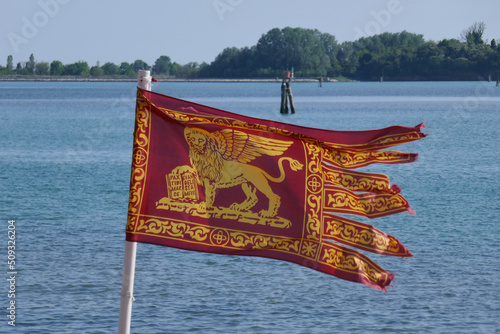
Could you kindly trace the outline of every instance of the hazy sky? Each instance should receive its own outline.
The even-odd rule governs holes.
[[[65,65],[81,60],[87,61],[90,66],[107,62],[121,63],[141,59],[152,65],[159,56],[166,55],[173,61],[183,64],[190,62],[211,62],[226,47],[241,47],[255,45],[262,34],[273,28],[295,27],[312,28],[334,35],[339,42],[355,40],[360,37],[386,32],[400,32],[404,30],[423,35],[425,39],[439,41],[445,38],[459,38],[461,32],[478,20],[486,24],[484,38],[500,40],[500,1],[495,0],[285,0],[61,0],[0,0],[0,64],[5,66],[8,54],[14,56],[14,63],[27,61],[32,52],[36,61],[61,60]]]

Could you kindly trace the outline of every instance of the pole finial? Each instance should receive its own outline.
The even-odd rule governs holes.
[[[151,91],[151,84],[152,78],[150,75],[150,71],[148,70],[139,70],[138,73],[138,88],[140,88],[146,90]]]

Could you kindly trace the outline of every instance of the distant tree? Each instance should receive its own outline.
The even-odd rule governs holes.
[[[134,71],[137,72],[140,70],[150,70],[151,68],[147,63],[139,59],[134,61],[133,66]]]
[[[82,61],[78,61],[78,62],[71,64],[65,66],[64,73],[62,74],[67,75],[76,76],[80,76],[84,77],[89,76],[90,72],[90,69],[87,62]]]
[[[255,50],[255,55],[258,68],[267,69],[269,74],[282,75],[283,71],[287,69],[295,68],[295,73],[299,76],[310,76],[323,75],[331,72],[337,61],[336,57],[339,47],[334,37],[330,35],[320,33],[318,30],[286,27],[281,30],[277,28],[271,29],[258,40]]]
[[[59,76],[63,75],[65,67],[64,66],[62,62],[55,60],[51,62],[50,67],[50,75],[55,76]]]
[[[490,45],[493,50],[495,50],[497,47],[497,43],[495,39],[492,39]]]
[[[120,65],[119,70],[120,74],[126,76],[133,76],[135,75],[135,71],[134,70],[133,65],[126,62],[122,62]]]
[[[161,74],[168,75],[170,74],[171,66],[171,61],[169,57],[167,56],[160,56],[156,61],[152,69],[154,74]]]
[[[209,76],[209,72],[210,66],[208,63],[204,62],[199,65],[199,69],[197,71],[197,76],[200,77],[207,77]]]
[[[49,75],[50,73],[50,66],[48,62],[37,62],[35,68],[35,73],[38,75]]]
[[[439,48],[437,43],[433,41],[429,41],[417,48],[415,63],[418,69],[418,75],[424,75],[431,76],[440,71],[441,63],[444,59],[443,50]]]
[[[260,68],[265,68],[278,69],[282,71],[292,66],[292,63],[286,63],[286,59],[284,59],[286,44],[285,46],[283,40],[282,31],[278,28],[273,28],[266,33],[262,35],[258,41],[256,46],[257,50],[258,63]]]
[[[461,35],[461,39],[468,43],[470,45],[472,45],[483,44],[484,42],[482,38],[486,26],[484,22],[475,22],[470,26],[462,31]]]
[[[417,49],[426,43],[422,36],[404,31],[400,33],[390,33],[386,32],[378,35],[360,38],[354,42],[343,42],[337,56],[341,63],[344,71],[343,74],[359,79],[370,80],[377,80],[382,75],[393,78],[402,77],[414,77],[418,71],[415,65]]]
[[[109,62],[107,62],[101,67],[104,73],[104,75],[112,76],[114,75],[118,75],[119,73],[119,68],[116,64]]]
[[[180,64],[174,62],[172,65],[172,74],[179,78],[192,78],[197,77],[199,76],[200,66],[197,62],[191,62],[184,65],[180,65]]]
[[[23,73],[24,71],[22,64],[19,61],[16,66],[16,74],[25,74]]]
[[[182,65],[176,62],[173,62],[171,65],[170,73],[175,77],[181,77],[179,74],[181,70]]]
[[[328,59],[329,63],[329,69],[326,75],[331,76],[337,76],[340,72],[340,65],[338,60],[337,55],[340,49],[340,47],[335,37],[335,36],[325,33],[319,35],[320,40],[323,44],[325,55]]]
[[[464,44],[459,41],[460,40],[454,39],[444,39],[438,43],[438,47],[444,51],[445,57],[450,57],[448,58],[454,59],[458,58],[464,55],[465,50],[464,49]]]
[[[9,73],[13,71],[13,57],[14,56],[10,55],[7,57],[7,61],[6,68],[7,73]]]
[[[354,43],[349,41],[344,41],[339,47],[336,57],[339,62],[340,67],[341,71],[341,75],[347,76],[351,76],[355,71],[358,65],[358,55],[355,51],[354,47]]]
[[[35,70],[35,64],[36,66],[35,59],[33,53],[31,53],[28,61],[25,66],[25,73],[28,75],[33,75]]]
[[[90,76],[96,78],[100,77],[104,75],[104,71],[102,69],[99,65],[99,63],[98,61],[96,65],[91,67],[90,70]]]
[[[240,49],[233,47],[225,48],[215,59],[211,64],[211,72],[213,77],[237,77],[239,68],[238,59],[240,55]]]

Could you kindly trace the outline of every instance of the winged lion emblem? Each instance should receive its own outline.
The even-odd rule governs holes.
[[[257,189],[269,199],[268,208],[257,213],[262,217],[276,217],[281,202],[280,196],[274,193],[268,181],[279,183],[285,179],[285,172],[282,161],[288,161],[292,171],[302,170],[303,165],[296,160],[288,157],[281,157],[277,163],[281,174],[277,177],[273,177],[259,167],[249,164],[256,158],[263,155],[280,156],[290,147],[293,141],[287,141],[262,137],[232,129],[210,132],[199,128],[185,127],[184,135],[189,147],[189,154],[191,166],[178,166],[171,172],[174,174],[189,171],[195,174],[199,184],[203,186],[205,193],[205,202],[200,204],[204,210],[210,211],[213,206],[217,189],[234,187],[240,185],[246,197],[242,203],[232,203],[229,209],[235,211],[249,211],[258,203]]]

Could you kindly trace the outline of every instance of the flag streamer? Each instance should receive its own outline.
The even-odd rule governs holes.
[[[409,207],[409,203],[399,194],[369,192],[358,194],[338,186],[332,186],[328,184],[324,186],[325,198],[324,209],[331,212],[363,216],[369,218],[375,218],[390,215],[396,213],[408,211]]]
[[[383,193],[392,192],[390,193],[395,193],[390,184],[389,179],[386,175],[382,174],[359,172],[340,168],[323,164],[322,166],[322,170],[325,175],[326,179],[334,185],[353,191],[361,191]]]
[[[324,217],[323,236],[326,239],[333,240],[349,246],[358,248],[362,250],[384,255],[392,256],[409,257],[413,256],[407,248],[401,244],[396,238],[381,231],[370,225],[359,222],[331,214],[325,213]]]
[[[352,169],[375,163],[397,164],[416,161],[417,154],[382,149],[416,140],[425,136],[420,130],[423,124],[412,127],[393,126],[384,129],[364,131],[336,131],[316,129],[248,117],[138,89],[137,107],[126,237],[128,241],[144,242],[190,250],[224,254],[258,256],[293,262],[340,278],[360,283],[385,291],[394,277],[363,254],[349,247],[384,255],[407,257],[412,255],[398,240],[371,226],[337,215],[346,214],[374,218],[411,210],[407,201],[400,195],[398,187],[390,184],[388,176],[381,174],[359,172]]]

